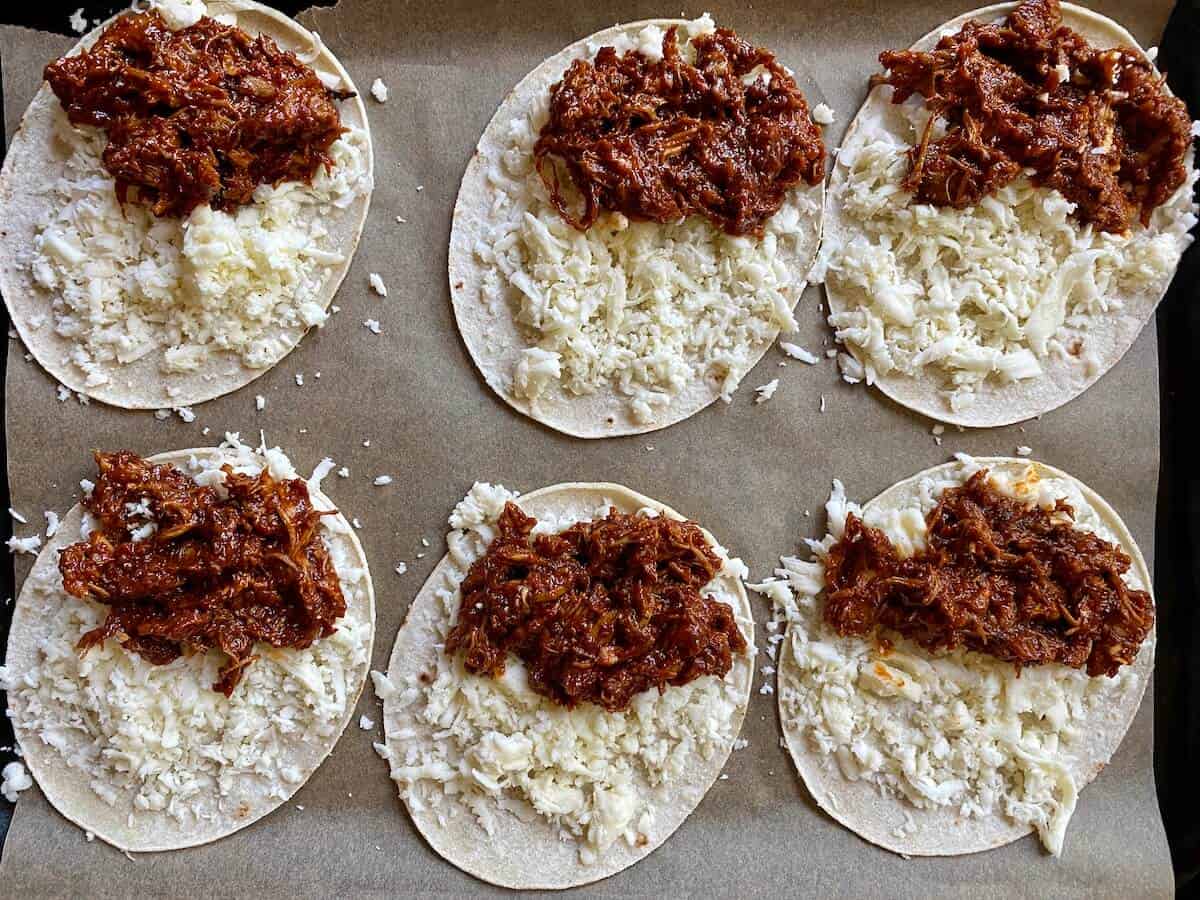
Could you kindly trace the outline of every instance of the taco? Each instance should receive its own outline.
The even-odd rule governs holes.
[[[449,252],[449,279],[455,316],[466,347],[487,384],[516,410],[566,434],[590,438],[655,431],[690,416],[720,397],[727,400],[780,331],[796,330],[792,314],[819,244],[826,154],[815,117],[829,122],[816,88],[770,53],[715,25],[707,15],[694,21],[657,19],[610,28],[576,42],[539,65],[507,96],[488,124],[466,169],[455,206]]]
[[[902,855],[950,856],[995,848],[1035,831],[1048,851],[1058,856],[1080,792],[1108,763],[1135,716],[1154,664],[1154,600],[1144,559],[1118,515],[1092,490],[1059,470],[1026,459],[961,457],[894,485],[861,508],[847,500],[838,481],[828,504],[830,536],[813,544],[814,560],[784,558],[776,580],[759,587],[773,595],[778,620],[788,623],[778,653],[779,710],[787,746],[812,797],[829,815],[867,840]]]
[[[371,141],[363,104],[347,72],[315,35],[273,10],[248,0],[165,0],[112,18],[83,38],[67,55],[47,65],[46,78],[12,138],[0,178],[0,288],[21,340],[46,371],[72,390],[112,405],[136,409],[181,407],[217,397],[251,382],[290,352],[310,327],[322,325],[353,256],[368,208],[372,184]]]
[[[85,500],[67,513],[34,564],[16,603],[2,675],[12,723],[31,775],[55,809],[90,834],[125,851],[167,851],[214,841],[247,826],[291,798],[330,753],[353,713],[370,665],[374,626],[374,594],[365,556],[350,524],[320,489],[321,469],[306,483],[278,448],[253,450],[230,435],[220,447],[169,452],[144,460],[129,451],[97,454],[100,475],[81,483]]]
[[[904,51],[886,51],[866,101],[848,129],[830,180],[828,214],[821,258],[832,326],[849,353],[840,355],[845,378],[874,384],[891,399],[928,417],[963,426],[995,426],[1032,418],[1067,402],[1095,382],[1126,353],[1166,291],[1196,220],[1191,118],[1148,56],[1121,25],[1085,9],[1051,0],[988,6],[955,18]]]
[[[754,627],[742,580],[746,569],[703,530],[657,502],[614,484],[559,484],[520,497],[500,486],[477,483],[451,514],[447,553],[414,599],[396,641],[387,674],[371,673],[384,710],[385,744],[377,744],[416,826],[435,851],[460,869],[492,884],[521,889],[557,889],[597,881],[634,864],[661,845],[700,803],[734,746],[746,709],[752,678]]]

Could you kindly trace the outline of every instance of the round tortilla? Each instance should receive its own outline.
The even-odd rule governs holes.
[[[946,390],[942,370],[928,366],[915,377],[894,372],[877,376],[874,384],[890,399],[929,418],[965,427],[992,427],[1023,421],[1059,407],[1083,392],[1117,363],[1135,341],[1165,293],[1171,279],[1167,278],[1159,288],[1121,296],[1123,311],[1090,321],[1085,337],[1099,364],[1092,371],[1079,360],[1066,360],[1049,355],[1039,360],[1044,373],[1036,378],[1003,384],[993,377],[980,384],[973,406],[955,413],[942,394]],[[1086,38],[1092,45],[1101,48],[1123,46],[1142,51],[1133,36],[1116,22],[1082,7],[1066,3],[1061,4],[1063,23]],[[849,146],[860,128],[876,126],[895,131],[902,127],[903,116],[890,100],[891,92],[883,85],[872,90],[847,130],[841,146]],[[932,51],[944,31],[958,31],[969,20],[991,21],[1005,17],[1018,3],[1003,3],[984,7],[954,18],[918,40],[911,49]],[[835,165],[830,180],[830,202],[826,214],[826,232],[846,240],[856,233],[837,198],[847,176],[845,167]],[[831,315],[858,307],[854,297],[837,292],[826,280],[825,289]],[[844,346],[861,364],[868,362],[860,348],[849,343]],[[1189,151],[1188,166],[1193,166]]]
[[[276,357],[264,368],[247,368],[236,354],[211,347],[209,359],[195,372],[163,373],[160,364],[165,346],[127,365],[106,361],[100,367],[110,380],[104,385],[88,387],[85,374],[69,360],[77,343],[54,332],[51,311],[54,294],[36,283],[27,261],[40,226],[51,219],[60,206],[50,188],[64,174],[69,156],[62,154],[54,137],[56,122],[66,115],[48,84],[42,84],[12,137],[0,176],[0,287],[12,321],[27,349],[48,373],[70,389],[110,405],[132,409],[159,409],[193,405],[232,392],[261,376],[291,352],[308,330],[302,327],[280,328],[275,336],[282,342]],[[208,0],[207,16],[236,15],[238,26],[252,35],[265,34],[281,47],[305,58],[317,44],[313,34],[291,19],[252,0]],[[345,259],[325,270],[325,282],[313,300],[327,310],[349,268],[367,215],[371,194],[367,190],[344,209],[336,209],[322,219],[330,234],[329,248],[339,250]],[[366,110],[360,95],[338,105],[344,123],[365,133],[367,177],[374,168]],[[307,64],[315,70],[339,77],[346,88],[357,92],[351,77],[331,52],[322,45],[316,59]],[[84,36],[69,54],[91,46],[114,19],[110,19]],[[31,323],[41,315],[49,321],[35,329]]]
[[[512,390],[513,374],[524,349],[531,346],[508,307],[495,315],[481,297],[481,287],[490,268],[477,261],[472,248],[488,227],[493,191],[486,174],[505,150],[504,129],[511,119],[527,114],[561,77],[574,60],[592,57],[588,47],[610,44],[621,34],[633,36],[650,24],[664,29],[687,22],[683,19],[652,19],[611,27],[577,41],[531,70],[505,98],[486,127],[467,166],[455,204],[449,248],[448,267],[451,300],[458,327],[470,355],[487,384],[513,409],[560,432],[580,438],[599,438],[645,433],[665,428],[700,411],[722,396],[721,378],[694,378],[664,406],[655,406],[652,421],[638,424],[628,413],[628,398],[609,385],[582,397],[564,391],[560,385],[550,385],[535,406]],[[803,291],[820,242],[825,192],[824,178],[818,185],[794,188],[813,197],[817,212],[806,241],[785,259],[796,285],[794,307]],[[825,101],[820,89],[803,68],[792,65],[795,79],[811,106]],[[778,334],[777,329],[770,338],[754,345],[746,374],[758,363]]]
[[[905,856],[952,856],[985,851],[1012,842],[1034,831],[1033,827],[1009,820],[998,814],[988,817],[970,817],[948,808],[920,809],[898,797],[886,797],[868,782],[847,780],[828,756],[812,748],[806,737],[784,714],[782,695],[784,688],[799,683],[788,639],[784,641],[779,666],[779,712],[789,752],[813,799],[830,816],[871,843]],[[1116,751],[1137,712],[1153,667],[1156,630],[1151,630],[1134,664],[1136,683],[1096,719],[1087,721],[1089,740],[1081,747],[1082,755],[1070,769],[1080,791],[1097,776]],[[1152,592],[1150,573],[1136,542],[1116,512],[1094,491],[1071,476],[1043,463],[1008,457],[975,458],[983,468],[1017,474],[1034,464],[1044,476],[1075,482],[1081,494],[1132,560],[1128,576],[1135,587]],[[954,462],[927,469],[887,489],[862,507],[900,509],[910,505],[918,497],[921,480],[936,473],[951,472],[961,464]],[[913,831],[902,836],[895,833],[905,814],[911,816]],[[918,647],[906,647],[906,652],[929,655]]]
[[[297,734],[287,748],[289,760],[302,774],[295,784],[268,782],[260,777],[238,776],[239,785],[229,793],[231,810],[210,821],[183,824],[164,811],[133,811],[130,802],[109,805],[91,789],[91,776],[65,763],[62,754],[19,724],[24,701],[19,690],[7,693],[13,725],[29,771],[46,798],[65,818],[120,850],[131,852],[156,852],[201,845],[228,836],[267,815],[295,794],[328,756],[352,717],[369,669],[375,622],[374,590],[365,555],[353,529],[340,512],[335,516],[345,528],[324,534],[327,544],[338,544],[363,572],[363,589],[348,597],[346,620],[369,623],[369,642],[348,691],[345,711],[335,733],[324,742],[315,742]],[[39,648],[54,620],[38,615],[32,586],[35,572],[58,569],[58,551],[80,539],[82,508],[77,504],[63,517],[59,530],[39,554],[16,602],[8,639],[6,664],[13,672],[35,671],[39,663]],[[190,456],[220,456],[221,449],[195,448],[168,452],[149,457],[150,462],[184,465]],[[333,502],[319,490],[309,488],[314,504],[335,509]],[[65,736],[74,751],[89,743],[76,731]],[[284,797],[271,795],[281,787]],[[210,690],[206,683],[197,690]]]
[[[490,837],[472,816],[457,816],[440,824],[433,810],[416,810],[405,801],[414,823],[436,853],[460,869],[490,884],[516,889],[561,889],[594,882],[612,875],[641,860],[668,839],[699,804],[724,767],[744,717],[753,678],[754,625],[751,608],[741,580],[725,571],[718,578],[727,594],[737,599],[734,613],[749,648],[736,659],[726,678],[738,685],[742,700],[734,714],[730,745],[707,760],[695,753],[688,779],[654,787],[642,783],[642,792],[651,796],[655,805],[655,838],[635,849],[619,838],[590,866],[579,861],[579,843],[562,839],[540,815],[527,823],[498,809],[495,830]],[[446,624],[435,594],[454,575],[454,564],[448,555],[441,560],[412,603],[389,660],[388,678],[398,684],[428,668],[441,650],[438,626]],[[562,483],[521,496],[514,501],[533,517],[586,515],[606,501],[619,511],[630,514],[647,507],[678,520],[685,518],[671,508],[619,485],[607,483]],[[393,699],[384,701],[384,725],[388,749],[403,754],[404,741],[394,738],[401,710]],[[703,533],[711,545],[720,546],[706,529]],[[418,723],[420,729],[432,734],[426,723]]]

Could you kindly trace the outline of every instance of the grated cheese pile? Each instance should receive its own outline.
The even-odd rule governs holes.
[[[1139,676],[1126,666],[1115,678],[1089,678],[1085,672],[1060,665],[1027,666],[1018,677],[1012,665],[981,654],[962,651],[933,655],[898,637],[893,653],[882,656],[873,640],[840,636],[823,621],[821,593],[824,585],[823,556],[840,536],[848,511],[860,514],[869,526],[882,529],[905,556],[924,548],[925,518],[944,489],[960,484],[981,467],[971,458],[960,454],[958,468],[925,478],[910,506],[886,509],[871,504],[865,512],[847,499],[838,481],[826,506],[831,532],[822,542],[809,541],[816,554],[812,562],[786,556],[774,579],[756,587],[772,598],[777,621],[785,621],[794,666],[781,671],[780,691],[785,727],[801,732],[810,749],[826,756],[825,764],[850,781],[867,781],[884,794],[923,809],[947,808],[968,817],[1000,816],[1035,828],[1048,850],[1059,856],[1080,785],[1091,775],[1088,741],[1095,742],[1095,724],[1139,686]],[[1026,474],[1015,480],[1008,473],[992,471],[992,482],[1003,492],[1049,506],[1062,496],[1074,507],[1077,527],[1114,542],[1116,538],[1072,481]],[[906,811],[898,837],[915,827]]]
[[[56,139],[67,155],[64,173],[51,187],[58,211],[40,227],[27,263],[37,284],[53,295],[49,319],[30,322],[31,327],[48,327],[74,344],[69,361],[83,373],[89,388],[109,383],[114,369],[154,354],[164,374],[196,372],[223,350],[251,369],[267,368],[290,348],[283,332],[322,325],[328,318],[320,292],[330,268],[344,261],[344,248],[336,246],[325,221],[338,210],[345,209],[370,189],[367,135],[363,130],[351,129],[332,145],[333,169],[320,168],[311,186],[295,182],[257,188],[254,203],[229,214],[201,205],[186,220],[156,218],[143,205],[118,203],[112,179],[101,165],[105,134],[97,128],[72,126],[58,105],[54,107]]]
[[[127,809],[131,828],[142,813],[163,811],[183,826],[234,816],[239,805],[265,797],[282,800],[294,792],[339,733],[349,704],[354,702],[371,635],[371,623],[364,618],[342,617],[334,634],[301,651],[258,645],[258,658],[230,699],[210,689],[223,661],[217,651],[188,654],[165,666],[154,666],[110,640],[81,657],[75,648],[80,636],[103,622],[107,608],[67,596],[63,590],[55,553],[36,566],[29,580],[36,615],[45,619],[35,665],[26,672],[0,666],[0,686],[10,691],[10,713],[30,755],[34,740],[58,754],[66,765],[86,775],[95,794],[112,808]],[[298,477],[280,449],[253,451],[231,433],[222,447],[234,454],[234,471],[255,474],[266,466],[275,478]],[[349,608],[368,590],[367,574],[339,541],[326,539]],[[200,484],[221,485],[220,459],[191,457],[187,469]],[[321,520],[326,536],[349,530],[341,517],[325,516]],[[84,516],[80,537],[91,531],[90,515]]]
[[[705,676],[684,686],[640,693],[626,712],[612,713],[589,703],[568,711],[530,690],[522,661],[510,653],[502,680],[472,675],[462,667],[461,655],[451,659],[441,650],[462,599],[458,588],[472,562],[484,554],[504,502],[517,496],[501,487],[477,482],[451,515],[447,542],[452,566],[437,589],[437,640],[424,659],[405,666],[410,675],[394,682],[377,671],[372,673],[377,695],[387,703],[385,721],[388,744],[375,744],[414,815],[431,814],[440,822],[469,815],[491,836],[500,818],[511,815],[524,822],[542,819],[564,840],[577,839],[581,862],[591,864],[620,838],[637,847],[658,836],[651,793],[655,787],[685,781],[700,760],[728,752],[736,736],[734,723],[749,677],[748,662],[738,662],[724,680]],[[541,518],[534,533],[562,531],[579,518]],[[716,548],[725,563],[723,571],[744,578],[745,565]],[[588,519],[606,514],[608,505],[585,514]],[[720,598],[718,584],[705,589]],[[426,685],[418,673],[428,673],[433,679]],[[741,669],[743,686],[734,677]]]
[[[798,189],[768,222],[763,239],[729,236],[698,216],[668,225],[630,221],[621,214],[605,214],[586,234],[574,230],[555,210],[533,165],[532,150],[548,114],[548,92],[541,91],[529,112],[502,124],[502,150],[485,175],[492,192],[488,221],[472,248],[477,261],[485,270],[480,299],[495,313],[510,311],[529,345],[510,376],[514,393],[536,407],[560,388],[569,398],[611,389],[627,399],[629,413],[637,423],[646,424],[692,382],[714,380],[727,401],[763,347],[779,332],[797,329],[791,312],[803,285],[801,252],[814,241],[819,202]],[[622,34],[608,42],[620,53],[636,48],[652,58],[661,57],[662,30],[651,24],[636,35]],[[680,27],[680,53],[691,59],[690,38],[715,29],[708,15]]]
[[[1187,231],[1198,221],[1192,195],[1197,175],[1189,157],[1190,178],[1154,215],[1149,229],[1139,227],[1126,236],[1093,231],[1069,218],[1074,206],[1057,191],[1035,187],[1024,175],[968,210],[919,204],[899,186],[908,169],[907,150],[918,139],[928,115],[915,101],[886,109],[883,124],[866,117],[836,159],[845,181],[832,187],[831,204],[845,216],[845,233],[827,233],[814,280],[824,279],[851,307],[828,317],[838,340],[854,348],[864,365],[867,383],[892,373],[916,377],[929,369],[938,376],[947,405],[955,413],[969,408],[986,381],[1005,383],[1039,377],[1049,359],[1074,360],[1090,377],[1102,364],[1086,334],[1099,320],[1123,314],[1122,295],[1164,290],[1190,238]]]

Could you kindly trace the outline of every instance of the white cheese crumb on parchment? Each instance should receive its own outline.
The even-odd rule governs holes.
[[[1032,453],[1032,448],[1028,446],[1024,445],[1020,445],[1016,447],[1016,455],[1023,457],[1029,457]]]
[[[194,411],[189,407],[178,407],[174,409],[174,411],[182,421],[189,424],[194,422],[196,418]]]
[[[823,395],[820,396],[819,411],[823,414],[826,410],[826,397]]]
[[[408,565],[404,562],[399,562],[394,568],[395,573],[400,576],[404,575],[408,570]]]
[[[739,737],[734,741],[732,749],[735,751],[741,750],[749,746],[749,740],[744,738]]]
[[[371,718],[366,715],[361,715],[359,721],[359,727],[361,730],[368,731],[374,728],[375,722]]]
[[[12,507],[8,507],[8,512],[11,518],[22,524],[28,524],[28,519]]]
[[[342,478],[348,478],[350,475],[350,470],[344,466],[337,470],[337,475]]]
[[[260,411],[264,410],[266,405],[266,398],[262,395],[255,395],[255,405],[257,410]]]
[[[83,14],[85,10],[81,7],[73,12],[69,18],[69,24],[72,30],[77,34],[81,34],[87,30],[87,19]]]
[[[57,398],[60,403],[65,401],[70,398],[72,392],[63,385],[59,384],[57,387],[56,392]]]
[[[156,420],[163,421],[169,418],[172,412],[168,409],[157,409],[154,414]]]
[[[295,376],[295,382],[297,386],[304,386],[304,378],[303,373],[297,373]]]
[[[0,782],[0,792],[6,800],[12,803],[16,803],[18,793],[32,787],[33,781],[23,763],[14,761],[5,765],[2,771],[2,782]]]
[[[381,297],[387,297],[388,294],[386,286],[381,276],[378,273],[372,272],[369,275],[369,284],[372,291]]]
[[[795,344],[781,341],[778,346],[787,356],[805,363],[811,365],[815,364],[819,362],[819,357],[805,349]]]
[[[20,538],[13,536],[7,540],[6,544],[11,554],[15,554],[19,553],[33,555],[41,545],[41,539],[39,535],[32,535],[28,537]]]
[[[811,117],[814,122],[821,125],[831,125],[835,120],[834,110],[825,103],[821,102],[814,107],[811,112]]]
[[[377,77],[373,81],[370,87],[370,93],[375,100],[380,103],[386,103],[388,99],[388,88],[386,84],[382,79]]]
[[[379,475],[374,478],[373,483],[376,486],[384,486],[392,483],[392,477],[388,475]]]
[[[57,512],[51,510],[47,510],[43,512],[46,520],[46,526],[45,533],[47,539],[51,538],[57,534],[60,526],[60,520]]]
[[[376,335],[381,334],[381,326],[378,320],[372,319],[368,319],[363,322],[363,326],[372,333]]]
[[[776,378],[763,385],[759,386],[754,389],[756,393],[755,403],[760,404],[769,400],[774,396],[779,384],[779,379]]]

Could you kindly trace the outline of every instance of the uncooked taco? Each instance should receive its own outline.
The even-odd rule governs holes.
[[[911,51],[885,51],[871,92],[846,134],[831,179],[822,257],[832,326],[849,352],[840,357],[846,378],[875,384],[890,398],[926,416],[963,426],[996,426],[1037,416],[1076,397],[1121,359],[1150,317],[1172,278],[1196,218],[1192,122],[1185,105],[1171,94],[1152,59],[1119,24],[1083,8],[1050,0],[990,6],[962,15],[916,42]]]
[[[812,562],[785,557],[777,579],[761,588],[774,597],[778,619],[788,624],[779,649],[778,705],[788,748],[814,800],[833,818],[873,843],[903,855],[957,855],[995,848],[1035,831],[1048,851],[1059,856],[1080,792],[1106,766],[1135,716],[1154,663],[1154,610],[1149,571],[1133,539],[1116,513],[1092,490],[1063,472],[1027,459],[962,457],[894,485],[861,508],[847,500],[838,481],[827,507],[831,535],[815,543]]]
[[[456,202],[449,251],[449,282],[458,326],[471,356],[489,386],[515,409],[564,433],[590,438],[652,431],[689,417],[720,397],[727,400],[780,331],[796,330],[792,311],[802,291],[820,239],[826,153],[815,118],[832,122],[813,85],[770,53],[721,28],[706,15],[698,20],[651,20],[610,28],[578,41],[539,65],[508,95],[489,123],[467,168]]]
[[[386,744],[377,744],[415,824],[435,851],[460,869],[493,884],[522,889],[557,889],[596,881],[632,865],[661,845],[700,803],[734,746],[744,716],[753,675],[754,631],[741,560],[730,558],[709,533],[661,504],[615,484],[559,484],[520,497],[500,486],[477,483],[451,514],[447,553],[413,601],[396,641],[386,675],[374,672],[376,694],[383,700]]]
[[[98,477],[81,482],[85,499],[62,518],[23,585],[13,616],[3,676],[11,719],[26,764],[46,798],[62,815],[96,837],[128,852],[163,851],[202,844],[227,836],[271,812],[295,793],[329,754],[353,713],[370,664],[374,625],[374,594],[365,556],[350,525],[320,490],[321,469],[306,483],[279,449],[253,451],[232,437],[219,447],[177,451],[143,459],[130,452],[97,453]]]
[[[317,37],[281,14],[249,0],[163,0],[141,11],[124,12],[93,31],[65,56],[52,62],[8,149],[0,182],[0,289],[22,340],[44,369],[71,389],[115,406],[141,409],[185,406],[229,393],[261,375],[293,349],[311,326],[320,326],[354,255],[373,186],[371,142],[364,108],[349,75]]]

